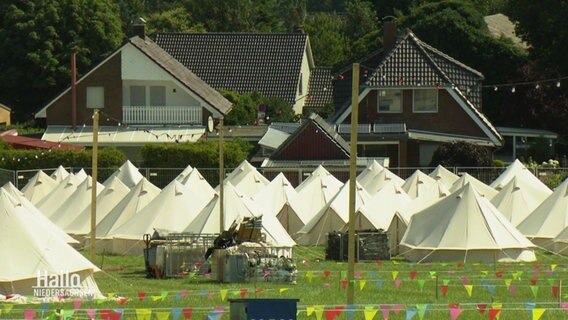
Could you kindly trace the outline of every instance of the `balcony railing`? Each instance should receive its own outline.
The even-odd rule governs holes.
[[[202,124],[202,108],[199,106],[123,106],[122,113],[123,122],[130,124]]]

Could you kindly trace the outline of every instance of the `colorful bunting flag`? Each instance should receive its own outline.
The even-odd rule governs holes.
[[[366,280],[359,280],[359,287],[360,291],[362,291],[366,284]]]
[[[536,308],[532,310],[532,320],[539,320],[545,312],[546,310],[542,308]]]
[[[429,304],[417,304],[416,307],[418,311],[419,319],[422,320],[426,314],[429,306]]]
[[[473,285],[464,285],[464,287],[469,297],[473,296],[472,295]]]
[[[372,306],[365,306],[364,311],[364,319],[367,320],[373,320],[378,311],[377,309],[376,309]]]
[[[529,287],[531,288],[530,289],[535,299],[537,298],[538,294],[538,288],[539,290],[538,286],[533,285]]]
[[[139,308],[135,310],[136,318],[138,320],[151,320],[152,316],[152,311],[151,309],[143,308],[145,309]]]

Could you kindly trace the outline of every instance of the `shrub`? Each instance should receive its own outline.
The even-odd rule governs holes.
[[[464,142],[453,142],[442,144],[437,148],[433,155],[430,166],[442,165],[448,167],[456,166],[471,167],[487,167],[492,165],[491,156],[489,151],[487,148]]]
[[[91,150],[40,150],[18,149],[0,149],[0,167],[5,169],[14,170],[20,170],[44,168],[55,168],[61,165],[65,167],[77,167],[90,168],[92,164]],[[126,161],[126,156],[121,152],[114,148],[101,148],[98,153],[98,166],[102,168],[117,168]]]

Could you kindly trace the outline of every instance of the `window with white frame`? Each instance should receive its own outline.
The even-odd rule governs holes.
[[[144,86],[130,86],[130,105],[133,106],[146,106],[146,87]]]
[[[165,86],[150,86],[150,106],[165,106],[166,104],[166,91]]]
[[[402,89],[378,89],[378,113],[402,113]]]
[[[435,89],[413,89],[413,111],[419,113],[421,112],[426,113],[434,113],[438,111],[438,91]]]

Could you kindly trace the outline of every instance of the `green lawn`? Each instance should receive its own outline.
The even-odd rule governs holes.
[[[412,319],[420,319],[420,310],[426,309],[423,319],[450,319],[450,307],[463,310],[458,319],[489,319],[500,308],[499,319],[533,319],[532,309],[536,312],[545,310],[541,319],[568,319],[568,314],[561,306],[564,291],[568,290],[568,263],[565,257],[543,253],[538,255],[539,263],[515,264],[460,264],[456,263],[416,264],[400,261],[368,262],[356,264],[355,301],[353,319],[378,320],[384,319],[383,312],[388,313],[389,319],[407,319],[407,314],[417,313]],[[221,319],[229,320],[227,299],[244,297],[249,298],[298,298],[298,319],[326,319],[326,315],[343,308],[339,319],[346,319],[346,281],[342,279],[347,270],[347,263],[325,261],[323,248],[296,247],[293,253],[299,270],[297,284],[263,282],[234,284],[219,284],[204,276],[185,277],[165,280],[147,279],[144,273],[143,256],[97,256],[97,264],[102,266],[103,272],[96,273],[96,280],[102,292],[115,298],[107,301],[83,301],[72,318],[87,319],[87,309],[98,309],[97,320],[104,309],[113,310],[122,309],[125,319],[136,319],[136,310],[151,309],[153,319],[168,315],[172,319],[171,313],[191,307],[192,319],[202,319],[218,306],[226,310]],[[72,302],[43,305],[13,305],[11,310],[5,305],[0,305],[1,318],[22,319],[25,309],[33,309],[37,316],[53,314],[53,310],[60,308],[71,310],[75,308]],[[477,309],[484,306],[488,309],[482,315]]]

